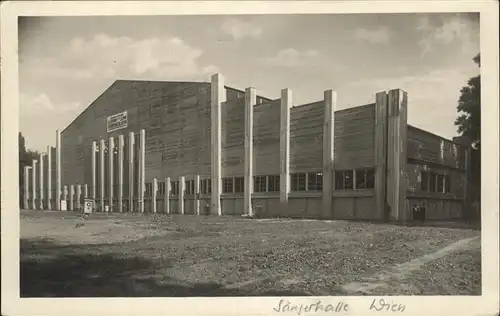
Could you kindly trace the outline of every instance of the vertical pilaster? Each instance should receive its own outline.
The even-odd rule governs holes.
[[[129,156],[128,166],[129,176],[128,174],[129,179],[128,183],[129,191],[129,212],[133,212],[134,208],[133,198],[134,196],[134,159],[134,134],[133,132],[129,132],[129,142],[128,151],[129,149],[128,158]]]
[[[221,115],[221,104],[226,101],[226,95],[223,76],[219,74],[214,74],[211,79],[211,141],[212,145],[211,174],[212,187],[211,200],[211,214],[222,215],[220,195],[221,195]]]
[[[81,184],[77,184],[76,187],[76,200],[75,198],[76,204],[76,210],[80,210],[82,205],[82,186]]]
[[[108,160],[108,176],[109,178],[108,182],[109,206],[110,211],[113,211],[113,207],[114,189],[114,137],[109,137]]]
[[[383,91],[376,94],[375,115],[375,147],[374,151],[375,161],[375,182],[374,186],[377,217],[379,219],[388,220],[388,210],[386,209],[387,175],[388,134],[388,97],[387,92]]]
[[[252,88],[247,88],[245,91],[245,135],[244,144],[245,148],[244,171],[244,214],[249,216],[253,216],[252,202],[253,186],[253,108],[256,103],[256,89]]]
[[[37,170],[37,165],[38,161],[37,160],[33,160],[32,163],[32,206],[33,210],[36,210],[37,208],[36,201],[37,203],[37,176],[36,178]]]
[[[70,185],[69,198],[69,209],[70,211],[74,211],[74,199],[75,195],[74,186],[73,184]]]
[[[124,137],[121,133],[118,137],[118,212],[123,212],[123,169],[124,151],[123,153],[124,147]]]
[[[155,178],[153,179],[152,196],[152,212],[155,213],[157,212],[157,203],[156,198],[157,200],[157,194],[158,186],[157,179]]]
[[[55,194],[56,206],[56,210],[61,210],[61,185],[62,187],[61,170],[62,166],[61,163],[61,138],[60,131],[56,129],[56,190]]]
[[[28,203],[29,193],[29,173],[30,167],[28,166],[24,166],[24,188],[23,207],[24,209],[28,209],[29,207]]]
[[[47,202],[47,209],[50,210],[52,209],[52,148],[51,146],[47,146],[47,196],[46,194]]]
[[[92,171],[92,189],[91,196],[95,204],[96,196],[96,187],[97,181],[96,176],[97,178],[96,161],[96,154],[97,146],[96,141],[93,141],[92,144],[92,167],[91,165]]]
[[[407,221],[406,202],[406,181],[407,149],[407,93],[398,89],[388,91],[388,113],[387,162],[387,201],[390,212],[389,219],[399,221]]]
[[[66,185],[64,185],[63,190],[63,201],[65,201],[66,212],[67,210],[68,212],[68,186]]]
[[[185,187],[185,178],[184,176],[180,176],[179,179],[179,190],[178,201],[179,213],[183,215],[185,213],[184,210],[184,205]]]
[[[39,204],[40,210],[43,210],[44,208],[44,154],[42,153],[40,153],[39,167],[38,172],[39,170],[39,195],[38,193],[39,199]]]
[[[84,184],[83,189],[83,195],[84,199],[88,198],[88,185],[86,184]]]
[[[337,96],[336,92],[329,90],[324,92],[324,110],[323,135],[323,189],[322,196],[323,218],[332,218],[333,216],[332,204],[333,182],[334,147],[334,113],[336,108]]]
[[[165,180],[165,193],[164,202],[165,212],[166,214],[170,214],[170,204],[171,186],[171,182],[170,177],[167,177]]]
[[[292,106],[292,91],[289,89],[283,89],[281,92],[281,104],[280,127],[280,200],[282,207],[286,207],[288,201],[288,197],[290,189],[289,173],[290,147],[290,109]]]
[[[104,139],[100,139],[99,154],[99,180],[100,186],[99,184],[100,189],[99,196],[100,200],[101,210],[103,213],[105,210],[104,200],[105,192],[105,143]]]
[[[194,214],[196,215],[200,215],[200,175],[196,175],[194,179]]]
[[[138,177],[139,175],[138,184],[138,191],[139,209],[142,214],[144,211],[144,203],[145,181],[145,141],[146,143],[145,136],[145,131],[143,128],[141,131],[140,129],[139,148],[139,168]]]

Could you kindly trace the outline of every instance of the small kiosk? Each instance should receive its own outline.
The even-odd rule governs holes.
[[[93,212],[95,205],[95,203],[93,199],[85,199],[84,202],[84,207],[83,211],[84,215],[88,215],[87,216]]]

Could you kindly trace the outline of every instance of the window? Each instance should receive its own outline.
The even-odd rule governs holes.
[[[445,175],[445,180],[444,178],[445,183],[444,184],[444,188],[445,192],[443,193],[450,193],[451,191],[451,182],[450,175]]]
[[[335,174],[335,189],[338,190],[352,190],[353,188],[354,181],[353,176],[353,170],[349,170],[345,171],[336,171]]]
[[[179,181],[175,181],[171,182],[171,194],[174,195],[179,195]]]
[[[222,193],[233,193],[234,184],[233,183],[233,178],[223,178],[222,180],[222,184],[223,188],[222,189]]]
[[[304,173],[294,173],[296,174],[291,174],[291,191],[305,191],[306,189],[306,174]]]
[[[153,190],[152,183],[150,182],[146,182],[145,185],[145,197],[151,197],[152,195]]]
[[[437,178],[437,174],[433,172],[430,172],[429,175],[429,191],[432,192],[436,192],[436,186]]]
[[[158,185],[158,195],[165,195],[166,189],[166,187],[165,182],[159,182],[157,183]]]
[[[244,178],[242,177],[238,177],[234,178],[234,190],[236,193],[240,193],[244,192]]]
[[[444,193],[444,188],[445,176],[440,174],[441,175],[437,175],[437,192],[442,193]]]
[[[428,172],[422,171],[424,172],[420,172],[421,180],[421,190],[424,191],[428,191],[429,189],[429,176]]]
[[[211,194],[211,192],[212,184],[211,179],[205,179],[205,194]]]
[[[186,183],[186,194],[189,195],[194,195],[194,187],[195,181],[193,180],[187,180]]]
[[[254,179],[254,191],[257,192],[266,192],[266,176],[255,176]]]
[[[279,192],[280,190],[280,176],[278,175],[269,175],[271,176],[267,176],[268,186],[267,192]]]
[[[203,194],[207,195],[211,194],[211,179],[202,179],[200,185],[200,190],[201,194]]]
[[[360,169],[356,170],[356,189],[373,189],[374,187],[374,180],[375,174],[374,169],[370,168],[366,168],[364,169]]]
[[[200,182],[200,193],[203,194],[207,194],[207,179],[201,179]]]
[[[308,179],[308,183],[307,190],[310,191],[322,191],[323,187],[323,174],[321,173],[308,173],[307,177]]]

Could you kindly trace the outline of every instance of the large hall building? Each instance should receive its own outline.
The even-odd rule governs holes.
[[[426,219],[450,219],[463,217],[468,202],[467,195],[469,150],[463,146],[407,124],[408,95],[399,89],[374,93],[373,103],[337,111],[336,92],[329,90],[315,102],[294,105],[290,89],[283,89],[279,100],[259,96],[253,87],[242,91],[226,86],[221,75],[212,75],[211,82],[172,82],[117,80],[61,132],[56,131],[56,147],[50,147],[25,172],[24,208],[81,210],[84,198],[95,199],[98,211],[121,212],[149,212],[202,215],[244,215],[274,217],[410,221],[414,219],[412,209],[416,206],[425,207]]]

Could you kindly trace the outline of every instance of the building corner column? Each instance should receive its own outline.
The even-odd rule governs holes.
[[[226,93],[224,83],[224,77],[220,74],[214,74],[211,79],[211,141],[212,145],[211,152],[212,155],[211,160],[211,179],[212,183],[211,204],[211,213],[214,215],[222,215],[221,204],[221,191],[222,187],[221,180],[221,104],[226,101]]]
[[[39,206],[40,210],[44,210],[44,155],[45,157],[44,153],[40,153],[39,159]]]
[[[124,151],[123,153],[124,147],[124,137],[121,133],[118,137],[118,189],[117,187],[118,193],[117,191],[118,197],[118,212],[123,212],[123,169]]]
[[[37,165],[38,161],[37,160],[33,160],[32,163],[32,206],[33,210],[36,210],[37,208],[37,204],[36,206],[37,200],[37,184],[36,186],[37,180],[36,174],[37,172]]]
[[[91,197],[94,201],[95,204],[96,196],[97,174],[96,161],[97,145],[96,141],[93,141],[92,144],[92,161],[91,159],[92,166],[91,164],[92,172],[92,178]]]
[[[99,147],[99,197],[101,208],[101,212],[105,212],[104,198],[105,194],[105,140],[101,138]]]
[[[253,108],[256,103],[256,88],[247,88],[245,91],[245,125],[244,144],[245,148],[244,171],[244,214],[249,216],[253,216],[252,200],[253,188]]]
[[[158,186],[157,179],[155,178],[153,179],[152,196],[152,212],[155,213],[157,212],[157,194]]]
[[[280,126],[280,200],[282,212],[287,213],[288,203],[288,197],[290,190],[290,177],[289,173],[290,153],[290,110],[292,106],[292,91],[289,89],[282,89],[281,94],[281,103]]]
[[[323,208],[322,217],[326,219],[334,217],[334,212],[332,206],[333,189],[334,155],[334,126],[335,122],[334,118],[337,100],[337,96],[336,92],[332,90],[324,91],[324,111],[323,138],[323,179],[322,206]]]
[[[56,130],[56,189],[55,194],[56,206],[56,210],[61,210],[61,194],[62,184],[61,167],[62,169],[61,160],[61,135],[59,130]]]
[[[128,199],[129,205],[129,212],[133,212],[134,210],[134,184],[133,186],[134,180],[134,147],[135,145],[134,132],[129,132],[129,144],[128,148],[129,152],[128,153],[128,177],[129,201]]]
[[[109,209],[111,213],[113,210],[114,204],[113,200],[114,196],[114,147],[114,139],[113,137],[109,137],[108,146],[108,176],[109,178],[108,183]]]
[[[374,148],[375,166],[375,180],[374,187],[376,208],[377,218],[381,220],[389,220],[389,213],[387,199],[387,182],[388,136],[388,95],[386,91],[383,91],[376,94],[375,113],[375,144]]]
[[[171,186],[171,182],[170,177],[167,177],[165,180],[165,191],[164,204],[165,212],[166,214],[170,214],[170,204]]]
[[[184,202],[185,196],[185,176],[180,176],[179,179],[179,185],[178,204],[179,214],[185,215],[185,206],[184,208],[185,200]]]
[[[28,200],[29,202],[29,173],[30,167],[28,166],[24,166],[24,188],[23,207],[25,210],[29,209]]]
[[[387,167],[387,198],[388,206],[390,211],[389,216],[390,220],[405,222],[409,219],[406,208],[407,182],[406,184],[407,164],[407,93],[399,89],[389,90],[388,97],[388,127],[387,144],[388,148]]]
[[[196,175],[194,179],[194,214],[196,215],[200,215],[200,175]]]
[[[52,148],[51,146],[47,146],[47,197],[46,195],[47,201],[47,210],[51,210],[52,208]]]
[[[138,184],[138,197],[139,211],[144,214],[144,204],[145,182],[145,141],[146,143],[145,134],[145,130],[141,128],[139,136],[139,154],[138,161],[139,159]]]

